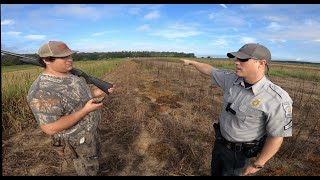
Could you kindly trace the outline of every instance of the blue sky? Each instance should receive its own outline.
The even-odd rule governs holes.
[[[83,52],[141,51],[168,51],[193,53],[197,56],[225,57],[228,52],[237,51],[243,44],[253,42],[263,44],[270,49],[273,60],[293,60],[315,62],[320,63],[320,4],[269,4],[265,5],[261,4],[153,4],[50,4],[1,4],[1,49],[21,53],[36,53],[38,48],[48,40],[58,40],[66,42],[71,49]]]

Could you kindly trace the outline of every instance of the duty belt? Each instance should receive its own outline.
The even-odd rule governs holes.
[[[248,148],[252,147],[257,143],[252,142],[236,143],[227,141],[226,139],[222,138],[221,138],[220,142],[227,148],[234,151],[239,152],[241,152],[244,148]]]
[[[259,141],[248,142],[244,142],[240,143],[231,142],[227,140],[221,135],[220,128],[218,123],[214,123],[213,126],[217,134],[216,135],[217,141],[222,143],[225,147],[229,149],[237,152],[241,152],[243,149],[252,147],[256,145]]]

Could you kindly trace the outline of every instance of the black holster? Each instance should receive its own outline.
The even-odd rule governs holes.
[[[216,140],[222,140],[223,138],[220,131],[220,127],[219,123],[215,123],[214,122],[213,127],[215,131],[215,136]]]
[[[253,146],[248,147],[244,146],[243,150],[243,154],[244,153],[246,157],[251,158],[251,157],[255,157],[261,152],[263,147],[265,143],[265,141],[267,137],[267,135],[264,135],[259,141],[257,140]]]

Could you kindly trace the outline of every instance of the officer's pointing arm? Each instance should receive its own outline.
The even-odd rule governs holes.
[[[214,67],[211,66],[207,64],[198,62],[197,61],[193,61],[185,59],[179,59],[184,62],[184,65],[190,65],[194,66],[197,70],[204,74],[209,75],[207,76],[212,76],[212,73],[211,73],[214,68]]]

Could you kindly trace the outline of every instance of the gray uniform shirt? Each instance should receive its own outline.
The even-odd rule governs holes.
[[[55,122],[63,116],[68,115],[77,111],[83,108],[86,103],[92,98],[91,92],[89,87],[84,80],[74,75],[70,74],[65,78],[48,75],[41,74],[33,83],[30,88],[28,93],[27,100],[35,118],[39,125],[49,124]],[[87,115],[81,120],[73,126],[56,134],[55,133],[55,137],[67,137],[71,140],[79,142],[80,138],[84,136],[86,133],[91,132],[96,130],[101,120],[100,110],[98,110],[91,112]]]
[[[221,115],[219,119],[221,133],[224,138],[232,142],[248,142],[254,140],[258,140],[266,134],[272,137],[285,137],[292,136],[292,100],[286,91],[274,84],[264,76],[263,78],[251,87],[245,88],[244,79],[237,76],[233,73],[217,69],[212,70],[213,79],[213,83],[222,88],[224,92],[224,103]],[[226,106],[231,103],[230,108],[235,112],[226,111]]]

